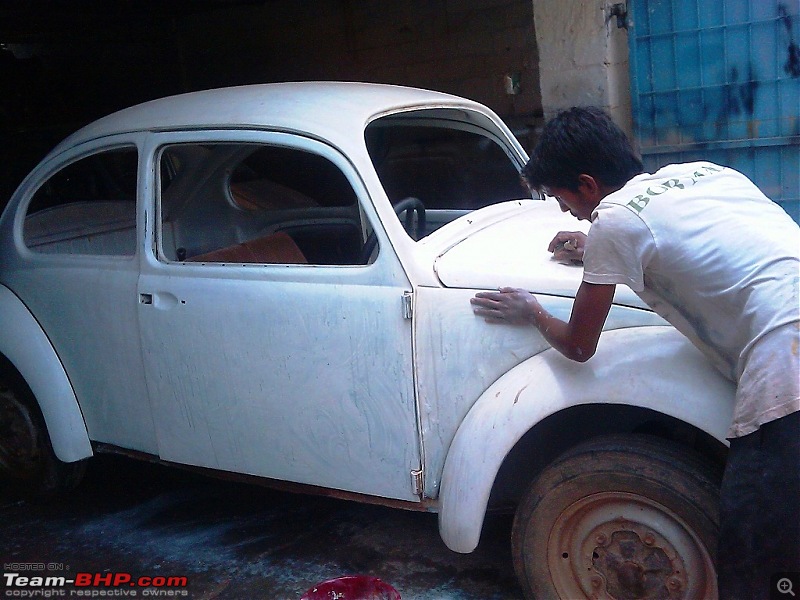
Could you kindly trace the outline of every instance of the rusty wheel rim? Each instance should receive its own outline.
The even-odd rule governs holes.
[[[650,498],[625,492],[603,492],[586,497],[572,504],[560,514],[551,530],[547,551],[547,560],[554,587],[562,599],[583,597],[601,600],[614,600],[618,598],[664,599],[669,600],[716,597],[716,582],[713,562],[703,543],[689,525],[677,514]]]

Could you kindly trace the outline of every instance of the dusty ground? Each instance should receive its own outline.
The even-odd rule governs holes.
[[[395,587],[404,600],[517,600],[522,597],[514,578],[509,548],[510,518],[505,516],[488,517],[480,548],[470,556],[449,552],[438,536],[436,516],[324,498],[303,496],[207,478],[117,457],[97,457],[79,489],[55,503],[42,505],[14,502],[0,494],[0,552],[5,574],[75,577],[79,573],[128,573],[135,577],[187,577],[189,594],[176,596],[204,600],[295,600],[316,583],[338,576],[357,573],[376,576]],[[21,592],[34,592],[34,586],[9,586],[5,575],[0,583],[0,597],[24,597]],[[88,589],[119,593],[135,591],[143,598],[143,588],[101,588]],[[77,589],[68,584],[60,588],[68,598]],[[153,590],[165,598],[169,590],[164,587]]]

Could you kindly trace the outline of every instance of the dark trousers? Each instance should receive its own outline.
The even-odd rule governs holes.
[[[720,533],[717,561],[720,600],[754,600],[775,597],[770,587],[770,578],[778,572],[800,572],[800,411],[765,424],[756,432],[730,441],[730,449],[721,488]]]

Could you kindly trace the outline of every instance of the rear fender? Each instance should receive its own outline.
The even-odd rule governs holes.
[[[38,403],[46,424],[53,449],[57,457],[64,462],[73,462],[92,456],[92,449],[83,417],[70,382],[55,351],[38,323],[17,296],[6,287],[0,285],[0,353],[10,360],[29,386]]]
[[[444,466],[440,494],[439,528],[442,539],[451,550],[464,553],[473,551],[478,544],[484,516],[495,477],[505,457],[523,435],[547,417],[569,407],[588,404],[620,404],[648,408],[695,426],[723,443],[731,421],[735,394],[735,385],[726,379],[681,335],[670,327],[653,326],[623,329],[603,332],[597,352],[591,360],[583,364],[570,361],[551,348],[521,363],[500,378],[481,395],[461,424],[450,447]]]

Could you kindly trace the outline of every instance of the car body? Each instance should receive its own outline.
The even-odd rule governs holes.
[[[385,85],[329,82],[258,85],[191,93],[131,107],[86,126],[56,147],[18,188],[0,219],[0,373],[23,391],[6,399],[6,412],[18,414],[13,443],[32,448],[17,474],[50,447],[61,467],[103,451],[119,451],[164,462],[297,484],[307,490],[439,513],[443,542],[458,552],[473,551],[488,507],[518,504],[529,482],[564,452],[596,436],[650,433],[719,463],[735,391],[695,349],[624,287],[618,290],[596,356],[585,364],[572,363],[550,348],[534,328],[488,324],[473,315],[469,300],[476,291],[511,285],[533,291],[548,311],[566,319],[582,275],[580,266],[554,262],[546,246],[557,230],[581,228],[551,200],[531,199],[518,176],[528,156],[505,124],[490,110],[476,102],[436,92]],[[702,564],[714,551],[684,550]]]

